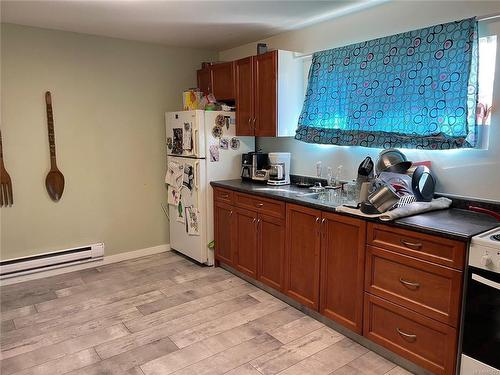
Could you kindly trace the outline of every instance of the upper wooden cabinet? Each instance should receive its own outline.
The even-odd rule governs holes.
[[[267,137],[284,136],[294,136],[303,101],[303,62],[293,56],[293,52],[279,50],[241,59],[236,61],[235,75],[236,83],[236,133],[240,136],[263,136]]]
[[[235,89],[234,70],[235,62],[226,62],[212,65],[212,81],[213,93],[215,97],[218,101],[230,101],[235,100]]]
[[[235,66],[236,90],[236,103],[237,107],[236,114],[236,134],[240,136],[253,136],[254,134],[254,83],[254,57],[253,56],[236,61]]]
[[[207,66],[207,67],[197,70],[197,85],[200,90],[206,95],[210,93],[212,93],[212,70],[210,66]]]
[[[235,62],[225,62],[223,63],[217,63],[201,69],[197,71],[197,77],[198,87],[204,94],[208,94],[212,93],[218,101],[235,101],[235,83],[234,76]]]

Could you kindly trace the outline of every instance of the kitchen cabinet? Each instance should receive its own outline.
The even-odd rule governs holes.
[[[429,370],[434,374],[449,375],[455,374],[455,366],[457,350],[457,335],[455,330],[451,327],[393,303],[366,293],[365,297],[364,334],[368,339]]]
[[[254,127],[254,57],[252,56],[243,59],[237,60],[235,64],[236,94],[236,135],[241,136],[255,136]]]
[[[295,131],[303,102],[303,62],[293,56],[293,52],[279,50],[241,59],[236,61],[235,73],[236,85],[236,134],[240,136],[257,136],[270,137],[295,135]]]
[[[228,265],[247,275],[256,279],[277,290],[283,290],[284,270],[285,236],[285,203],[240,193],[234,193],[228,190],[216,188],[214,192],[215,222],[215,259]]]
[[[212,72],[212,87],[213,93],[215,97],[218,101],[231,101],[235,100],[235,89],[234,70],[235,62],[225,62],[223,63],[218,63],[211,66]]]
[[[235,208],[235,247],[236,249],[235,264],[237,270],[254,278],[257,278],[257,213],[248,209]]]
[[[277,77],[278,73],[277,50],[256,56],[254,61],[255,73],[255,85],[254,89],[255,95],[254,118],[255,135],[260,136],[273,137],[277,135]]]
[[[369,339],[385,347],[436,374],[450,375],[455,373],[461,302],[466,245],[462,242],[376,223],[369,223],[367,229],[365,276],[365,297],[363,335]]]
[[[436,374],[450,375],[455,373],[458,344],[466,246],[465,242],[419,232],[330,212],[236,191],[218,188],[213,191],[216,204],[217,231],[232,232],[216,234],[216,259],[282,292],[292,299],[395,353]]]
[[[283,271],[284,267],[285,243],[285,220],[263,214],[259,214],[258,223],[258,260],[259,264],[258,271],[258,280],[278,290],[283,289],[283,281],[284,275]]]
[[[204,95],[209,95],[207,94],[212,93],[212,70],[210,65],[207,66],[201,69],[197,70],[197,84],[198,88],[202,91]]]
[[[320,313],[329,318],[360,334],[362,334],[364,275],[366,223],[362,220],[329,213],[322,213],[321,266]]]
[[[234,266],[234,250],[233,239],[234,235],[233,222],[233,216],[234,212],[232,206],[226,203],[215,201],[214,206],[214,226],[215,236],[214,236],[217,246],[217,260]]]
[[[460,271],[414,258],[405,255],[379,248],[367,246],[366,257],[366,268],[365,285],[368,292],[423,314],[454,327],[458,327],[462,288],[462,279],[463,275]]]
[[[206,95],[212,93],[218,101],[235,101],[235,81],[234,76],[235,62],[224,62],[210,65],[197,71],[197,80],[198,88]]]
[[[285,293],[302,304],[312,309],[318,310],[319,304],[320,249],[321,245],[320,225],[321,217],[321,211],[293,204],[288,204],[286,213],[287,245],[285,259]]]

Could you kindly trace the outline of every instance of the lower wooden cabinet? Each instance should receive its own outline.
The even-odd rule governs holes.
[[[222,189],[214,189],[214,217],[215,259],[228,265],[247,275],[260,281],[277,290],[283,290],[284,272],[285,234],[284,203],[270,200],[258,200],[246,195],[239,194],[241,202],[236,199],[232,193]]]
[[[226,203],[215,201],[214,206],[214,236],[216,245],[215,258],[217,261],[221,261],[229,265],[233,266],[235,265],[234,258],[234,232],[233,217],[234,211],[232,206]]]
[[[257,278],[257,214],[256,212],[244,209],[236,208],[235,211],[235,224],[235,266],[237,270],[246,274],[254,278]]]
[[[432,371],[432,373],[449,375],[454,374],[457,349],[457,332],[454,328],[419,314],[413,311],[387,301],[381,298],[365,293],[364,336],[371,340],[408,359],[420,366]]]
[[[366,250],[365,290],[371,294],[378,296],[454,327],[459,326],[459,315],[461,302],[463,273],[457,270],[428,262],[380,248],[367,245]]]
[[[453,375],[456,367],[457,347],[463,277],[464,244],[446,239],[441,242],[439,236],[426,235],[381,224],[368,223],[364,220],[270,199],[216,188],[214,194],[216,260],[225,263],[273,288],[279,290],[308,308],[319,311],[324,316],[436,374]]]
[[[282,290],[283,286],[284,273],[285,237],[285,220],[263,214],[259,214],[258,223],[258,280],[278,290]]]
[[[365,248],[366,221],[328,213],[322,214],[321,264],[320,312],[327,317],[360,334],[362,333],[363,310],[363,291]]]
[[[314,310],[318,310],[319,304],[320,254],[321,240],[320,229],[321,211],[297,205],[289,204],[287,207],[286,217],[287,237],[287,247],[285,259],[285,293],[302,304]]]

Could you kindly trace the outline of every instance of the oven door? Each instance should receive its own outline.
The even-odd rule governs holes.
[[[500,369],[500,274],[470,266],[468,272],[468,283],[466,295],[466,301],[464,327],[463,336],[463,354],[471,358],[495,369]]]

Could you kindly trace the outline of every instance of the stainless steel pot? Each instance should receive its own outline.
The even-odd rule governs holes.
[[[376,169],[377,173],[386,172],[404,173],[412,166],[412,162],[407,160],[407,157],[400,151],[396,149],[388,149],[380,152],[379,156],[376,163]]]
[[[398,202],[400,198],[392,188],[386,185],[382,185],[376,190],[368,196],[368,201],[376,208],[379,213],[383,213],[390,209]]]

